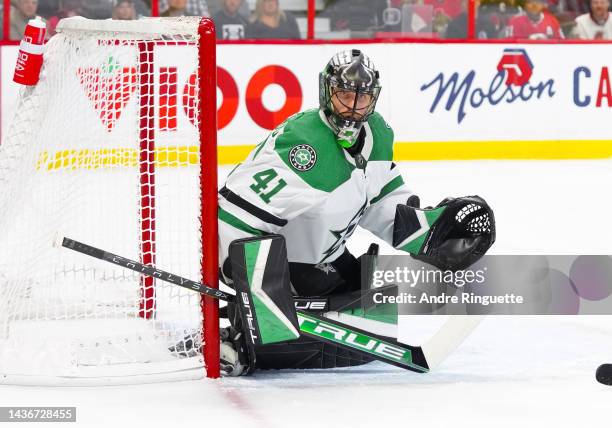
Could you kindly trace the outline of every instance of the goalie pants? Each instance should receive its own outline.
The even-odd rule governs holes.
[[[290,262],[289,266],[291,282],[296,295],[303,297],[326,296],[335,295],[360,290],[361,286],[361,266],[360,261],[353,256],[347,249],[343,254],[331,263],[323,263],[315,265],[309,264]]]

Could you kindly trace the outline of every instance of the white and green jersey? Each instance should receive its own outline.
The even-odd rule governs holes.
[[[236,167],[228,177],[225,185],[219,192],[219,230],[221,263],[227,258],[229,244],[236,239],[268,233],[277,233],[285,236],[289,262],[316,264],[334,261],[344,250],[346,242],[358,224],[391,244],[396,206],[405,203],[411,194],[392,160],[393,150],[393,131],[378,113],[373,114],[365,125],[365,141],[360,156],[353,157],[336,142],[336,137],[322,112],[314,109],[293,115],[272,132],[265,141],[257,146],[243,163]]]

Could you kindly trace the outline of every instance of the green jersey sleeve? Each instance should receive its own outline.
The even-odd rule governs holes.
[[[225,184],[219,192],[219,221],[220,255],[221,261],[225,260],[229,244],[236,239],[269,233],[276,233],[293,219],[324,202],[333,184],[325,172],[326,157],[316,147],[322,142],[320,137],[323,133],[320,124],[310,124],[309,119],[303,112],[286,121],[272,132],[265,141],[255,148],[245,161],[231,172]]]
[[[369,162],[376,163],[376,171],[379,190],[371,200],[360,222],[360,226],[370,231],[392,246],[393,226],[397,204],[405,204],[413,193],[404,182],[399,169],[393,161],[393,143],[394,137],[392,129],[379,114],[375,113],[369,121],[370,128],[376,143],[373,148]]]

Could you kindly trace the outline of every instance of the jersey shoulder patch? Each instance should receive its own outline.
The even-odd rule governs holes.
[[[341,148],[335,141],[335,136],[329,127],[321,121],[317,108],[296,114],[279,126],[282,130],[274,140],[274,150],[286,165],[288,169],[292,171],[310,186],[321,191],[330,192],[349,179],[354,168],[345,158]]]
[[[374,142],[372,151],[368,160],[371,161],[392,161],[393,157],[393,152],[394,134],[392,129],[378,112],[374,112],[367,122],[372,132]]]

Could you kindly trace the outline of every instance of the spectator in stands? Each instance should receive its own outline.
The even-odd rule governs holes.
[[[579,16],[575,19],[576,25],[572,33],[574,37],[582,39],[594,39],[599,40],[608,39],[612,39],[612,20],[609,12],[610,4],[610,0],[591,0],[590,3],[591,14],[587,13]]]
[[[433,6],[421,4],[420,0],[390,0],[387,8],[383,9],[381,14],[382,18],[381,21],[383,26],[381,31],[388,33],[399,33],[403,35],[410,35],[420,33],[424,35],[430,34],[432,30],[433,12]]]
[[[25,30],[25,28],[29,20],[35,18],[37,15],[38,0],[14,0],[10,15],[10,39],[15,40],[21,40]]]
[[[462,0],[423,0],[424,4],[430,4],[441,13],[445,14],[450,20],[456,17],[463,11],[462,4]]]
[[[187,0],[168,0],[167,3],[168,7],[161,12],[160,16],[165,17],[174,17],[183,16],[187,15]]]
[[[434,11],[432,26],[433,32],[439,35],[443,35],[447,33],[447,28],[450,22],[449,16],[444,13],[443,9],[437,7]]]
[[[211,17],[215,15],[223,8],[223,0],[209,0],[207,3],[208,11]],[[246,0],[242,0],[241,5],[238,11],[242,16],[248,19],[251,13],[249,6],[249,2]]]
[[[522,6],[524,5],[523,0],[481,0],[481,4],[479,13],[485,15],[498,18],[499,22],[495,24],[500,30],[497,36],[502,38],[506,36],[506,28],[510,20],[514,17],[525,13]]]
[[[480,13],[480,0],[475,0],[475,23],[476,39],[496,39],[499,33],[499,18],[494,15]],[[446,33],[446,38],[455,39],[466,39],[468,23],[467,0],[462,1],[463,10],[459,15],[449,22]]]
[[[92,19],[107,19],[111,17],[112,13],[112,0],[82,0],[81,3],[82,9],[82,13],[84,17]]]
[[[182,15],[191,16],[210,16],[206,0],[159,0],[159,9],[162,13],[161,16],[182,16],[180,15],[164,15],[164,13],[171,10],[182,9],[183,11]],[[177,5],[180,3],[185,3],[185,6],[179,7],[173,5]],[[172,13],[177,13],[175,12],[169,12]]]
[[[151,16],[151,12],[150,7],[151,0],[132,0],[133,5],[135,10],[135,18],[133,19],[138,19],[141,17]]]
[[[136,13],[135,7],[133,1],[134,0],[117,0],[112,12],[112,19],[121,20],[133,20],[137,18]]]
[[[247,38],[272,39],[300,39],[300,34],[297,22],[293,16],[288,12],[281,10],[278,0],[257,0],[254,13],[247,28]]]
[[[590,12],[589,5],[589,0],[547,0],[548,4],[548,9],[557,19],[560,23],[563,30],[571,29],[567,27],[573,27],[575,23],[574,19],[580,15]]]
[[[216,27],[217,39],[235,40],[245,38],[245,32],[248,25],[248,20],[240,14],[240,8],[243,0],[221,0],[222,4],[222,8],[216,13],[212,17]]]
[[[38,8],[37,9],[37,13],[44,18],[48,18],[56,15],[61,8],[60,4],[60,0],[39,0]]]
[[[525,0],[525,14],[515,16],[510,19],[506,28],[505,32],[506,38],[521,39],[563,39],[564,35],[556,18],[545,10],[547,5],[544,0]]]
[[[82,15],[87,18],[94,19],[107,19],[112,17],[114,7],[117,1],[115,0],[81,0],[81,5]],[[136,17],[143,16],[150,16],[150,7],[142,0],[132,0],[136,11]]]
[[[56,15],[50,17],[47,21],[47,31],[50,36],[54,35],[56,27],[60,20],[64,18],[81,15],[81,5],[80,0],[61,0],[60,3],[60,8]]]
[[[337,31],[350,30],[352,36],[362,37],[363,36],[369,37],[372,31],[384,29],[384,25],[382,16],[387,6],[387,0],[335,0],[326,7],[324,14],[330,17],[331,31]]]

